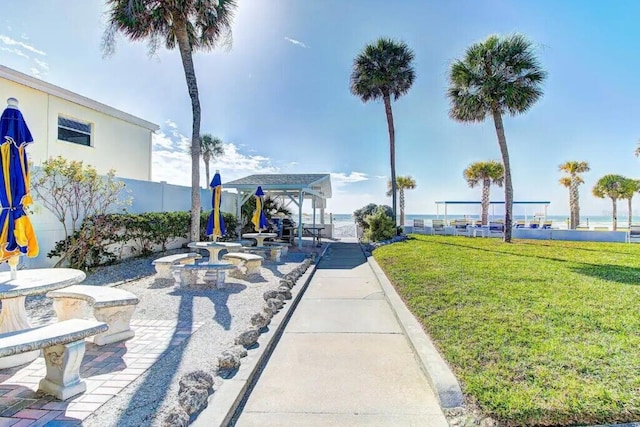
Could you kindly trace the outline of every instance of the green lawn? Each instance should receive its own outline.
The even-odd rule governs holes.
[[[412,312],[421,322],[437,344],[459,379],[464,393],[487,414],[508,425],[558,425],[591,424],[640,420],[640,244],[516,240],[510,245],[497,239],[433,236],[414,236],[409,241],[376,248],[374,255]]]

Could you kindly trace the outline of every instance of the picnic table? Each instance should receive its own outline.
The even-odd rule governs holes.
[[[278,234],[276,233],[246,233],[241,236],[244,238],[248,238],[255,239],[257,243],[257,246],[260,247],[264,246],[264,240],[268,238],[274,238],[278,236]]]
[[[50,291],[67,287],[82,282],[86,277],[85,273],[80,270],[65,268],[44,268],[40,269],[30,269],[18,271],[15,279],[11,279],[11,272],[0,272],[0,299],[2,303],[2,308],[0,312],[0,334],[27,329],[32,327],[27,316],[25,301],[27,296],[45,294]],[[0,369],[16,366],[29,362],[37,358],[40,350],[0,358]]]
[[[206,249],[209,253],[209,260],[208,264],[226,264],[220,261],[219,256],[219,252],[223,250],[239,250],[243,247],[240,243],[226,242],[221,242],[208,241],[204,242],[192,242],[188,244],[188,247],[198,249]]]

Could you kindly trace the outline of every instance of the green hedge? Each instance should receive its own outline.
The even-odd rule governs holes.
[[[85,269],[96,266],[112,264],[122,259],[122,255],[125,244],[132,247],[132,250],[141,256],[146,256],[153,253],[155,247],[160,246],[162,251],[166,250],[167,243],[176,238],[188,238],[190,231],[190,212],[150,212],[152,213],[134,214],[127,213],[99,215],[86,218],[77,232],[66,240],[57,241],[54,249],[47,254],[48,258],[61,257],[65,264],[73,268]],[[236,228],[238,224],[234,214],[222,213],[226,226],[227,232],[221,240],[232,240],[237,238]],[[200,234],[200,241],[210,240],[206,235],[206,229],[209,212],[202,212],[200,220],[201,225]]]

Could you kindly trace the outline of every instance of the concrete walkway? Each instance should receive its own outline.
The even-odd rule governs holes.
[[[357,243],[333,243],[320,262],[314,276],[251,393],[235,425],[240,426],[324,426],[328,425],[415,426],[444,427],[448,425],[436,398],[396,318],[383,293],[381,286]]]

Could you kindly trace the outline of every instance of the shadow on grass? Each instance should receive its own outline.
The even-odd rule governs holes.
[[[573,267],[570,269],[576,273],[595,278],[618,283],[630,285],[640,285],[640,269],[631,267],[613,265],[609,264],[601,264],[603,265],[583,263],[581,266]]]

